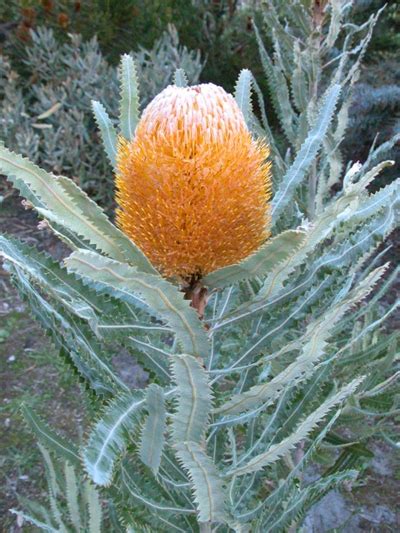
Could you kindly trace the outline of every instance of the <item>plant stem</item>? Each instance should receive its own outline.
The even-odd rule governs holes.
[[[191,301],[192,307],[196,309],[198,313],[200,319],[202,320],[204,316],[204,311],[207,303],[208,297],[208,292],[206,288],[202,285],[200,281],[195,281],[183,289],[186,299]]]

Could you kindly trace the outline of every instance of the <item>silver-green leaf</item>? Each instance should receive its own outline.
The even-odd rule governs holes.
[[[322,107],[315,124],[296,156],[295,160],[284,177],[281,184],[272,201],[272,209],[271,213],[273,221],[276,221],[283,210],[289,203],[297,186],[300,184],[318,152],[332,119],[341,90],[340,85],[334,85],[328,89],[322,100]]]
[[[97,122],[106,153],[111,164],[114,168],[116,166],[117,144],[117,134],[109,116],[104,106],[99,102],[92,99],[92,107],[96,122]]]
[[[123,136],[129,141],[134,137],[136,127],[139,120],[139,95],[138,82],[136,68],[133,58],[129,54],[125,54],[122,56],[119,74],[120,72],[121,93],[120,106],[120,129]]]
[[[178,404],[177,409],[173,416],[172,433],[174,442],[191,441],[199,443],[203,442],[208,423],[212,402],[211,390],[208,381],[207,373],[201,361],[189,355],[177,355],[172,358],[171,368],[173,376],[177,386],[177,390]]]
[[[115,226],[111,222],[99,206],[92,200],[71,180],[62,176],[57,177],[40,168],[27,159],[12,152],[0,144],[0,169],[17,188],[22,181],[40,203],[37,207],[45,208],[53,214],[53,220],[57,222],[60,228],[64,227],[81,237],[106,254],[115,259],[133,263],[139,268],[145,271],[154,273],[155,270],[142,252]]]
[[[68,270],[81,277],[84,281],[98,290],[105,292],[135,304],[139,292],[144,301],[157,317],[161,318],[173,328],[185,352],[206,358],[209,348],[207,336],[202,324],[195,311],[175,286],[159,276],[143,273],[126,264],[111,260],[94,252],[83,251],[73,253],[65,260]]]
[[[258,471],[275,462],[288,453],[297,444],[309,435],[334,407],[342,402],[352,394],[354,393],[364,378],[357,378],[349,384],[345,386],[332,396],[326,400],[306,418],[303,422],[299,424],[295,431],[290,435],[277,444],[273,444],[268,450],[252,458],[245,464],[229,471],[226,475],[233,476],[239,476]]]
[[[83,451],[84,465],[90,477],[94,483],[101,485],[109,485],[111,482],[115,462],[130,441],[130,437],[138,422],[138,415],[145,406],[145,400],[142,393],[136,392],[117,397],[107,406],[90,434],[88,442]]]
[[[225,506],[225,498],[223,484],[215,465],[199,444],[192,442],[183,442],[176,445],[176,454],[184,469],[188,471],[191,480],[193,485],[198,512],[198,518],[200,522],[226,522],[228,518]]]
[[[203,280],[204,285],[211,288],[222,288],[237,282],[256,277],[265,277],[271,269],[275,267],[293,253],[301,245],[305,238],[306,233],[299,230],[288,230],[267,241],[261,248],[237,265],[233,265],[219,269],[207,275]]]
[[[165,442],[166,420],[166,414],[164,397],[164,393],[162,388],[155,384],[152,384],[147,387],[146,394],[146,409],[148,413],[142,429],[140,447],[139,452],[142,462],[152,469],[154,473],[157,473],[160,465],[162,452]]]

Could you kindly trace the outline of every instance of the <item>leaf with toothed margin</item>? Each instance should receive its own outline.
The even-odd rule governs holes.
[[[247,69],[240,70],[241,71],[235,87],[235,99],[237,103],[243,114],[246,124],[250,127],[251,124],[252,110],[251,94],[253,77],[251,71]]]
[[[178,87],[184,88],[188,86],[188,80],[185,72],[182,68],[178,68],[175,72],[173,78],[174,84]]]
[[[260,523],[260,531],[267,533],[276,533],[290,530],[291,523],[299,523],[307,511],[312,505],[321,500],[324,495],[345,484],[345,483],[354,482],[359,474],[358,470],[346,470],[334,474],[325,476],[320,479],[309,484],[305,487],[295,492],[291,496],[288,500],[284,502],[284,508],[279,510],[273,515],[265,511],[259,523]],[[260,522],[264,518],[264,522]]]
[[[42,203],[36,207],[44,208],[51,212],[59,228],[63,226],[80,236],[92,244],[98,249],[115,259],[133,263],[140,269],[147,272],[156,272],[145,256],[106,216],[100,207],[93,201],[71,180],[62,176],[57,177],[41,169],[30,161],[0,145],[0,169],[17,188],[22,180],[32,193],[30,200],[36,198]]]
[[[121,59],[121,63],[119,68],[120,86],[120,130],[122,135],[129,141],[133,138],[137,124],[139,120],[139,95],[138,82],[136,68],[133,58],[128,54],[124,54]]]
[[[59,435],[52,429],[27,405],[23,402],[21,409],[23,416],[29,427],[35,435],[39,442],[49,450],[55,453],[57,457],[61,457],[71,464],[79,467],[81,464],[81,460],[78,449],[64,438]]]
[[[121,380],[107,360],[109,353],[98,341],[89,327],[73,316],[66,310],[62,310],[54,304],[53,299],[45,300],[30,282],[28,277],[17,267],[11,266],[10,270],[20,293],[27,299],[31,309],[44,328],[51,334],[53,341],[62,354],[67,357],[67,362],[72,365],[74,372],[77,371],[81,379],[99,395],[104,395],[129,389]]]
[[[84,484],[84,490],[85,492],[84,497],[87,504],[88,512],[89,516],[88,527],[88,533],[97,533],[101,532],[102,521],[103,512],[102,505],[99,494],[98,490],[90,483],[86,481]]]
[[[95,119],[98,126],[106,153],[111,164],[114,168],[116,166],[117,144],[117,135],[115,129],[107,112],[104,106],[98,101],[92,100],[91,104]]]
[[[152,469],[155,474],[157,473],[160,465],[162,453],[165,442],[166,420],[166,414],[164,396],[164,390],[156,384],[152,384],[147,387],[146,398],[146,409],[148,413],[142,429],[139,453],[142,462]]]
[[[183,467],[188,473],[194,488],[195,498],[198,510],[198,520],[201,522],[221,522],[226,523],[228,519],[227,513],[225,509],[225,498],[223,484],[216,467],[211,458],[207,456],[204,450],[199,444],[192,442],[182,442],[176,445],[176,454]]]
[[[68,462],[64,462],[65,492],[69,514],[70,519],[76,531],[81,531],[81,521],[79,501],[79,488],[78,479],[74,467]]]
[[[172,496],[160,491],[156,480],[153,476],[151,479],[149,474],[129,458],[121,461],[120,469],[120,480],[121,484],[119,489],[129,497],[129,506],[138,509],[144,507],[145,511],[142,517],[147,518],[146,523],[154,528],[144,530],[140,527],[137,531],[151,533],[154,531],[159,531],[160,521],[160,516],[167,518],[173,518],[174,525],[179,527],[172,527],[170,531],[184,531],[179,525],[184,527],[189,524],[182,515],[192,515],[197,513],[191,504],[186,507],[178,507],[176,502]],[[148,517],[151,512],[152,518]]]
[[[99,310],[97,304],[100,297],[95,293],[90,294],[88,289],[63,269],[50,256],[11,237],[0,235],[0,256],[5,262],[13,264],[29,276],[30,280],[35,282],[59,303],[68,308],[72,313],[88,322],[93,330],[97,331],[98,320],[94,309]]]
[[[132,433],[139,421],[139,415],[145,406],[145,400],[142,392],[136,392],[117,397],[107,406],[91,432],[86,446],[83,451],[84,464],[87,471],[94,483],[105,486],[111,483],[114,465],[119,455],[123,452],[130,441],[130,437]]]
[[[9,512],[25,522],[32,525],[37,527],[40,530],[50,533],[59,533],[60,531],[59,529],[52,526],[36,518],[21,511],[14,509],[10,509]]]
[[[171,366],[173,376],[177,386],[177,390],[178,404],[177,409],[173,416],[172,431],[174,442],[191,441],[200,443],[203,442],[208,423],[212,402],[211,390],[208,381],[208,375],[201,362],[190,355],[173,355]]]
[[[212,288],[222,288],[237,282],[256,277],[265,277],[269,271],[288,257],[303,243],[306,233],[299,230],[288,230],[269,240],[260,248],[254,253],[238,264],[222,268],[211,273],[202,280],[205,286]]]
[[[209,343],[206,332],[196,312],[190,305],[189,301],[185,300],[183,294],[172,284],[159,276],[144,273],[126,264],[111,260],[94,252],[86,251],[72,253],[65,261],[68,270],[74,273],[90,286],[101,292],[104,292],[123,300],[135,304],[139,293],[146,304],[156,317],[168,323],[174,330],[184,352],[197,356],[206,357],[209,351]]]
[[[378,211],[384,208],[387,208],[391,205],[395,206],[395,205],[400,203],[400,179],[397,179],[362,200],[357,207],[351,214],[351,221],[358,220],[363,221],[368,217],[372,216]]]
[[[298,152],[294,161],[284,177],[280,186],[273,199],[271,212],[273,223],[277,220],[284,209],[292,199],[294,191],[303,179],[314,160],[321,146],[329,126],[332,120],[341,89],[339,85],[334,85],[327,90],[322,100],[321,109],[314,126],[309,133],[306,139]]]
[[[77,370],[98,394],[102,394],[127,388],[114,371],[108,360],[110,355],[108,346],[101,344],[94,333],[98,333],[98,316],[114,316],[119,310],[119,304],[100,296],[86,287],[50,257],[43,253],[12,238],[0,236],[0,256],[4,258],[4,266],[12,274],[12,278],[19,291],[28,301],[33,313],[45,329],[50,332],[57,347],[65,351]],[[43,291],[46,295],[46,300],[42,295]]]
[[[318,244],[331,235],[338,225],[343,221],[349,222],[365,221],[358,231],[354,231],[354,226],[350,226],[354,244],[348,243],[348,233],[342,234],[340,246],[325,253],[312,263],[312,267],[305,268],[312,273],[297,284],[299,289],[303,288],[312,283],[315,276],[324,265],[335,268],[342,268],[341,259],[345,259],[348,263],[357,257],[360,252],[372,244],[375,238],[383,239],[393,230],[396,224],[396,206],[399,202],[399,188],[400,180],[396,180],[374,194],[364,196],[362,188],[341,196],[330,204],[307,231],[307,236],[302,246],[281,263],[277,265],[268,273],[258,294],[249,302],[244,302],[229,318],[229,323],[260,313],[274,305],[282,305],[283,299],[296,292],[296,287],[283,288],[300,264],[306,264],[307,259]]]
[[[367,297],[387,270],[387,264],[374,270],[351,291],[347,298],[333,305],[325,311],[323,315],[310,322],[302,339],[293,342],[293,349],[302,346],[301,354],[281,372],[270,381],[253,386],[245,392],[233,396],[224,404],[215,410],[216,413],[226,416],[235,415],[260,406],[267,408],[270,403],[274,401],[289,387],[293,387],[310,378],[318,368],[317,364],[325,354],[328,339],[332,334],[332,328],[353,306]],[[290,343],[285,348],[290,349]]]
[[[274,444],[266,451],[252,458],[245,464],[231,470],[226,473],[228,477],[245,475],[246,474],[260,471],[267,466],[277,461],[284,456],[300,442],[307,437],[328,414],[334,407],[340,404],[355,392],[364,379],[363,377],[354,380],[340,389],[337,393],[330,397],[326,400],[300,423],[292,434],[276,444]]]

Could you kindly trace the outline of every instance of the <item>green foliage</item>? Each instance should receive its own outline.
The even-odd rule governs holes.
[[[142,305],[147,305],[150,314],[164,321],[172,327],[179,345],[185,351],[198,356],[203,356],[208,353],[208,340],[195,312],[183,295],[171,283],[157,275],[147,274],[132,266],[114,261],[93,252],[85,251],[76,251],[66,259],[67,268],[99,292],[105,292],[134,305],[138,302],[138,294]]]
[[[298,248],[305,239],[305,233],[299,230],[288,230],[269,240],[253,254],[237,265],[230,266],[217,270],[205,277],[204,282],[209,288],[223,288],[230,285],[259,276],[265,276],[267,272],[282,263],[293,252]]]
[[[153,469],[154,472],[158,472],[161,461],[161,456],[165,443],[166,421],[166,416],[164,392],[162,388],[155,384],[151,384],[147,389],[146,406],[148,414],[142,429],[140,451],[140,458],[144,464]]]
[[[23,50],[23,57],[14,62],[4,55],[0,55],[0,138],[9,148],[21,153],[50,171],[68,176],[81,185],[89,195],[110,209],[113,202],[112,168],[115,164],[116,134],[114,128],[114,122],[118,114],[118,71],[103,56],[96,38],[85,42],[80,35],[72,35],[63,44],[57,40],[53,31],[45,28],[38,28],[32,35],[32,43]],[[184,68],[191,83],[197,83],[203,64],[198,53],[181,46],[176,30],[172,25],[150,49],[141,48],[130,56],[135,59],[140,83],[140,91],[143,96],[141,103],[142,107],[172,81],[174,69]],[[137,90],[123,84],[121,107],[128,105],[127,94],[130,89],[131,114],[123,116],[129,117],[131,130],[135,125],[135,110],[139,104]],[[106,146],[105,154],[99,142],[95,120],[99,128],[102,139]],[[122,70],[133,64],[128,55],[123,64]],[[93,99],[94,122],[90,112],[90,103]],[[121,124],[122,131],[126,133],[127,125]],[[135,84],[134,78],[130,77],[129,84]],[[101,102],[109,109],[110,117]],[[20,62],[25,66],[20,73]]]
[[[90,391],[96,418],[80,448],[86,474],[113,500],[119,521],[130,531],[279,531],[298,526],[309,508],[331,489],[356,478],[370,453],[366,446],[371,433],[384,430],[385,419],[397,412],[398,364],[396,333],[390,333],[388,319],[399,306],[386,298],[398,274],[385,261],[385,250],[377,249],[398,224],[399,180],[371,193],[373,181],[392,161],[383,161],[393,142],[372,149],[365,163],[345,163],[339,147],[347,129],[351,92],[376,19],[374,15],[361,28],[349,22],[349,3],[332,0],[323,14],[294,0],[286,5],[271,0],[264,12],[266,27],[273,28],[274,54],[269,56],[258,30],[261,58],[283,135],[278,139],[273,137],[262,106],[263,96],[255,77],[247,70],[240,73],[235,96],[254,133],[269,141],[274,172],[273,237],[254,254],[240,263],[210,274],[200,282],[210,293],[202,321],[184,297],[183,288],[161,277],[133,243],[128,243],[94,203],[66,180],[47,173],[1,146],[0,168],[72,250],[62,265],[18,242],[2,236],[0,246],[7,267],[20,290]],[[35,415],[24,408],[38,438],[53,452],[71,461],[64,475],[69,490],[60,490],[57,472],[44,452],[49,472],[51,511],[57,528],[65,519],[57,498],[66,493],[68,513],[82,525],[75,469],[76,447],[69,445]],[[125,55],[121,69],[122,94],[119,121],[122,133],[131,136],[136,119],[137,86],[132,60]],[[123,348],[139,358],[151,377],[145,391],[133,391],[116,375],[111,356]],[[108,154],[113,154],[109,120],[99,104],[93,106]],[[325,456],[316,481],[307,483],[307,469],[321,451]],[[337,429],[345,426],[351,434],[349,443],[337,436]],[[174,76],[176,84],[186,83],[181,71]],[[98,512],[94,513],[89,527],[98,527]],[[255,113],[251,98],[254,91],[260,115]]]
[[[190,84],[194,84],[198,83],[200,75],[204,67],[204,61],[202,61],[202,56],[198,49],[198,42],[195,45],[196,50],[190,50],[185,46],[181,46],[179,37],[176,29],[174,25],[169,25],[160,38],[154,42],[152,48],[148,49],[141,47],[132,54],[138,67],[138,75],[141,91],[142,106],[147,105],[160,90],[175,81],[174,77],[177,70],[184,73]],[[206,59],[206,52],[202,55]]]
[[[197,360],[193,357],[188,355],[179,355],[174,358],[172,364],[172,374],[177,386],[178,405],[173,418],[172,433],[173,439],[176,444],[187,441],[203,443],[206,431],[208,427],[212,401],[208,378],[206,371],[202,368],[201,361]]]
[[[130,431],[137,421],[141,410],[145,407],[145,402],[141,394],[135,393],[129,393],[123,396],[118,397],[109,404],[101,415],[100,419],[96,424],[90,435],[84,454],[85,468],[95,483],[101,485],[107,485],[111,483],[113,469],[117,457],[124,449],[129,438]]]
[[[61,531],[86,531],[90,533],[98,533],[102,532],[103,512],[99,494],[95,487],[87,480],[77,474],[75,467],[68,462],[63,463],[63,470],[58,463],[54,461],[46,448],[39,444],[40,450],[43,456],[46,467],[48,490],[49,508],[45,507],[27,499],[21,497],[21,503],[28,512],[23,512],[12,509],[11,512],[19,517],[22,521],[37,527],[38,529],[54,533]]]
[[[371,145],[375,142],[375,138],[378,131],[380,143],[389,141],[400,132],[400,111],[399,74],[397,52],[400,42],[400,4],[398,0],[387,2],[381,0],[355,1],[355,16],[358,23],[384,5],[384,9],[376,25],[365,59],[366,64],[360,73],[359,81],[355,87],[349,112],[350,116],[350,129],[344,143],[344,151],[347,158],[352,154],[353,160],[363,160],[367,157]],[[395,170],[387,169],[375,185],[375,188],[396,178]],[[396,165],[400,165],[400,148],[397,141],[392,151],[392,158],[396,161]]]
[[[150,76],[141,76],[145,87],[141,94],[146,97],[148,91],[147,82],[153,87],[169,76],[176,66],[176,40],[159,36],[170,32],[171,25],[175,26],[183,46],[178,47],[182,60],[181,66],[192,79],[191,66],[197,54],[190,51],[199,49],[203,58],[207,58],[204,79],[224,86],[232,91],[239,71],[247,66],[258,71],[257,48],[251,25],[256,2],[241,2],[229,0],[214,2],[207,0],[127,0],[123,2],[107,2],[103,0],[87,0],[78,3],[67,0],[54,1],[50,10],[37,0],[10,0],[4,13],[2,18],[11,24],[5,30],[6,38],[5,49],[11,56],[24,54],[23,47],[30,46],[29,30],[44,26],[51,29],[60,43],[66,42],[70,33],[81,35],[86,42],[96,36],[103,54],[113,65],[117,63],[121,55],[129,51],[138,52],[137,62],[145,61]],[[164,66],[155,73],[152,66],[154,61]],[[165,63],[156,59],[164,55]]]
[[[399,9],[400,5],[399,0],[392,0],[390,3],[383,0],[357,0],[354,2],[355,14],[355,21],[360,22],[372,13],[385,6],[385,8],[374,32],[366,61],[369,63],[372,61],[396,54],[396,49],[400,43],[399,38],[400,20]]]
[[[57,456],[63,458],[68,464],[76,467],[80,467],[80,461],[79,450],[71,443],[59,435],[52,429],[27,405],[23,404],[21,408],[24,417],[30,428],[40,443],[46,448],[50,448],[57,451]]]

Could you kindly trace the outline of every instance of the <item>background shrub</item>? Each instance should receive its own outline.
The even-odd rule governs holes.
[[[67,41],[61,43],[53,30],[42,27],[30,32],[31,40],[30,45],[24,48],[23,69],[19,69],[10,58],[0,55],[0,99],[2,103],[0,114],[0,138],[9,146],[50,170],[73,178],[93,197],[104,205],[111,207],[113,194],[112,181],[112,171],[102,149],[95,123],[90,112],[91,99],[107,102],[113,116],[117,116],[117,68],[109,64],[102,54],[96,36],[85,42],[80,35],[70,35]],[[203,65],[199,52],[191,51],[180,45],[176,28],[171,25],[155,43],[152,49],[141,48],[133,54],[137,65],[143,106],[170,82],[176,68],[184,68],[191,83],[197,83]]]

